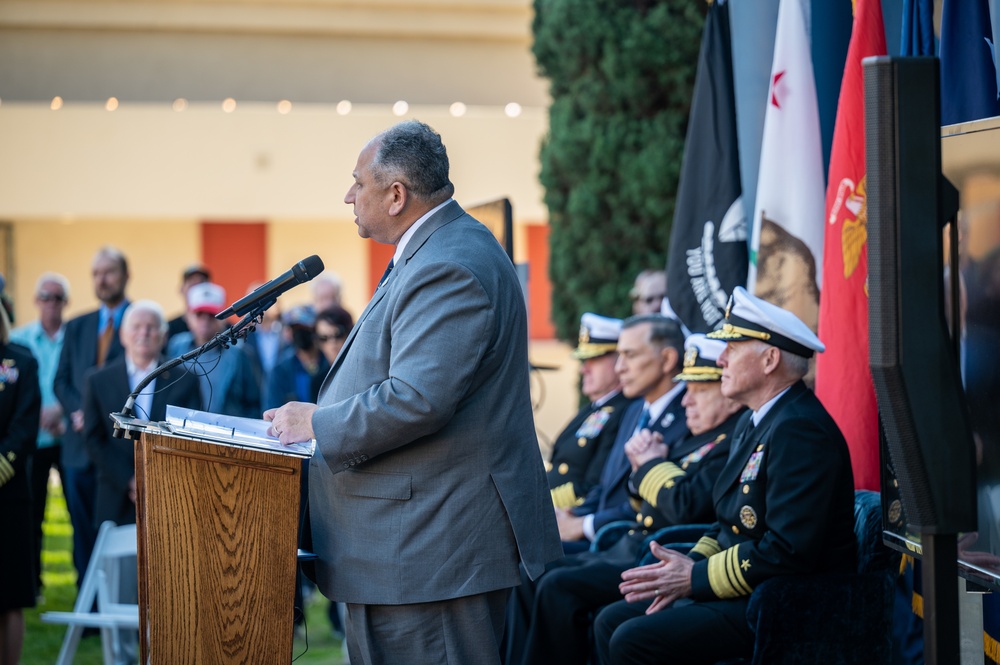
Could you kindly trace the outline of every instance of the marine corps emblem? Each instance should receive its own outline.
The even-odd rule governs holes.
[[[844,178],[838,185],[836,197],[832,206],[828,220],[829,224],[835,224],[838,220],[842,220],[841,239],[841,248],[845,279],[849,279],[857,268],[864,253],[867,235],[866,175],[856,184],[849,178]]]
[[[744,505],[740,511],[740,520],[742,524],[746,529],[751,530],[757,525],[757,515],[753,508],[748,505]]]

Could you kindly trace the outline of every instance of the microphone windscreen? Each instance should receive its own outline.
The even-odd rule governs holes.
[[[305,274],[305,281],[311,280],[318,275],[324,270],[324,264],[318,255],[312,255],[300,261],[299,265],[302,267]]]

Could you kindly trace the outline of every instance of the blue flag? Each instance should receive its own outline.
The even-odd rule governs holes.
[[[708,332],[721,325],[729,295],[736,286],[744,284],[747,271],[747,245],[748,225],[742,202],[736,128],[728,3],[716,2],[709,6],[700,52],[669,249],[668,270],[668,293],[670,304],[683,323],[693,332]]]
[[[996,62],[988,0],[943,0],[940,45],[941,71],[941,124],[946,125],[992,117],[1000,115],[1000,106]]]
[[[935,47],[933,23],[933,0],[903,0],[902,37],[900,47],[900,56],[935,56]]]

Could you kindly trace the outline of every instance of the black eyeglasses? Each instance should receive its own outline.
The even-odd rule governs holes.
[[[319,343],[324,343],[339,340],[344,338],[343,336],[333,335],[328,336],[324,335],[316,335],[315,338]]]
[[[66,296],[61,294],[55,293],[42,292],[37,294],[37,298],[42,302],[47,302],[51,301],[60,302],[66,302]]]
[[[648,305],[658,301],[662,301],[665,297],[665,295],[654,295],[643,297],[636,295],[632,297],[633,302],[641,302]]]

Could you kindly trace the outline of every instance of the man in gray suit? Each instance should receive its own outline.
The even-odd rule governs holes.
[[[284,444],[316,437],[318,447],[309,467],[312,540],[319,558],[318,583],[325,596],[348,604],[348,654],[353,665],[381,663],[498,664],[508,590],[519,583],[519,561],[533,578],[562,553],[534,429],[529,394],[526,311],[514,267],[490,232],[453,201],[447,154],[439,135],[422,123],[409,120],[375,137],[361,150],[345,202],[353,205],[360,236],[397,246],[392,262],[325,380],[316,405],[294,402],[263,414]]]

